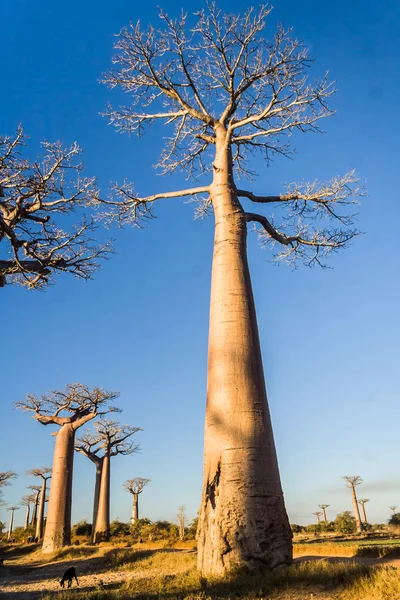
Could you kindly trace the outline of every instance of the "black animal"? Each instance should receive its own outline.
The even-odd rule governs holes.
[[[62,578],[59,583],[61,587],[64,587],[64,584],[66,580],[68,583],[67,587],[69,588],[71,587],[73,578],[75,578],[77,584],[79,587],[79,584],[75,569],[74,567],[69,567],[65,572]]]

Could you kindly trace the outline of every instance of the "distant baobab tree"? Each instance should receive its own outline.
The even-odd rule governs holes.
[[[318,523],[319,525],[320,523],[320,518],[322,514],[323,516],[323,512],[319,511],[312,513],[317,517]]]
[[[34,497],[32,514],[31,518],[31,522],[30,524],[36,531],[37,521],[37,517],[40,498],[41,488],[41,486],[33,485],[28,486],[28,487],[32,492]]]
[[[353,204],[362,191],[353,171],[326,183],[310,182],[290,185],[281,193],[255,195],[249,188],[237,188],[236,181],[240,175],[253,175],[247,161],[258,150],[268,164],[277,155],[290,156],[294,132],[320,132],[319,120],[334,113],[327,105],[335,90],[327,78],[311,84],[306,73],[312,61],[305,46],[280,25],[270,39],[264,38],[271,7],[249,8],[238,15],[224,14],[211,3],[197,14],[197,22],[188,26],[184,12],[176,21],[160,10],[161,28],[142,29],[140,22],[123,28],[115,46],[114,69],[103,77],[105,83],[126,93],[132,102],[129,106],[107,108],[107,116],[119,132],[143,134],[153,123],[171,125],[174,130],[167,142],[158,165],[164,174],[182,169],[186,179],[201,179],[204,184],[179,190],[140,195],[128,180],[114,186],[112,198],[103,201],[105,218],[139,227],[154,217],[156,202],[188,197],[199,201],[197,214],[213,213],[215,218],[214,254],[212,272],[203,491],[198,530],[198,566],[203,575],[220,575],[235,567],[272,568],[289,564],[292,559],[291,531],[285,508],[267,399],[256,315],[247,256],[247,224],[256,224],[261,243],[271,248],[277,260],[324,266],[327,256],[348,246],[358,233],[353,227]],[[246,204],[270,209],[268,216],[246,208]]]
[[[366,524],[368,524],[367,517],[366,513],[365,504],[371,500],[367,499],[361,499],[357,501],[360,505],[362,509],[363,521]]]
[[[124,488],[133,496],[132,514],[131,521],[133,525],[139,518],[139,508],[138,499],[144,488],[151,480],[144,478],[138,477],[126,481],[124,484]]]
[[[129,438],[142,429],[128,425],[121,425],[119,422],[103,419],[95,423],[95,433],[90,435],[86,440],[91,445],[90,452],[94,455],[96,448],[94,444],[96,442],[98,451],[103,453],[101,464],[100,486],[98,492],[98,506],[96,510],[96,518],[92,526],[93,534],[93,541],[96,543],[109,540],[110,531],[110,486],[111,458],[119,454],[124,455],[130,455],[138,450],[138,446]],[[85,442],[85,437],[77,441],[75,448],[86,455],[87,444]],[[95,501],[96,499],[96,489],[95,491]]]
[[[14,517],[14,512],[20,508],[16,506],[12,506],[7,509],[10,513],[10,517],[9,528],[7,537],[7,541],[10,541],[12,538],[13,527]]]
[[[346,482],[346,486],[351,489],[352,497],[354,512],[356,523],[357,532],[362,532],[362,524],[359,510],[357,497],[355,487],[364,482],[360,476],[344,476],[343,478]]]
[[[14,136],[0,136],[0,242],[4,255],[0,263],[0,288],[7,282],[24,285],[30,288],[44,287],[59,272],[69,272],[80,278],[88,279],[97,267],[100,259],[105,258],[111,250],[110,244],[99,245],[91,238],[96,225],[92,219],[85,218],[66,232],[60,227],[64,214],[89,205],[98,195],[95,179],[84,177],[82,164],[79,159],[81,152],[76,142],[68,148],[59,143],[42,142],[43,159],[31,161],[21,155],[26,139],[21,126]]]
[[[44,530],[44,518],[46,498],[47,484],[48,479],[50,479],[52,470],[51,468],[42,468],[38,469],[34,469],[30,470],[27,474],[32,476],[37,477],[42,479],[42,484],[40,494],[40,499],[37,518],[35,536],[40,542],[43,538]]]
[[[35,495],[31,494],[22,497],[20,504],[23,506],[26,506],[26,513],[24,526],[24,530],[28,530],[30,523],[30,508],[31,504],[33,504],[35,500]]]
[[[58,425],[54,454],[48,512],[44,537],[42,551],[48,553],[70,544],[71,524],[72,484],[75,434],[78,429],[89,421],[97,417],[116,410],[108,405],[120,394],[95,387],[91,389],[82,384],[76,383],[66,385],[65,390],[56,390],[40,397],[29,394],[25,401],[17,402],[15,406],[20,409],[29,412],[33,412],[33,418],[43,425]]]
[[[187,522],[186,506],[182,505],[178,508],[177,517],[177,518],[179,533],[179,538],[182,542],[184,539],[185,533],[185,529]]]
[[[394,515],[396,511],[397,507],[398,506],[389,506],[390,510],[392,510],[392,514]]]
[[[324,519],[324,523],[327,524],[326,509],[331,505],[324,504],[320,504],[322,505],[318,505],[321,509],[323,513]]]

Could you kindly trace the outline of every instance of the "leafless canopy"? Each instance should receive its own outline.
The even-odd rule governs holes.
[[[150,482],[151,482],[151,479],[137,477],[126,481],[124,485],[125,490],[134,495],[137,494],[141,493],[146,485]]]
[[[359,485],[364,482],[360,476],[343,476],[345,477],[341,477],[345,480],[346,484],[346,487],[350,488],[354,488],[354,487]]]
[[[321,508],[323,510],[324,510],[330,506],[331,505],[324,504],[320,504],[322,505],[318,505],[320,509]]]
[[[76,440],[75,449],[89,457],[96,455],[100,452],[106,450],[110,456],[115,456],[119,454],[128,455],[138,451],[139,446],[129,439],[142,428],[127,425],[122,425],[118,422],[103,418],[94,424],[95,432],[93,433],[87,432]]]
[[[139,22],[122,29],[118,36],[113,61],[115,68],[104,76],[104,83],[124,91],[130,98],[130,104],[118,107],[109,106],[106,114],[119,132],[142,134],[153,123],[160,122],[173,128],[157,166],[165,174],[181,168],[189,178],[198,178],[210,171],[217,130],[224,128],[236,175],[252,175],[247,163],[252,154],[260,152],[268,163],[277,155],[289,156],[294,152],[291,143],[294,132],[320,132],[320,120],[333,114],[327,103],[335,91],[327,76],[316,82],[310,82],[307,71],[313,61],[303,43],[292,36],[292,32],[279,26],[268,40],[265,35],[270,19],[271,8],[264,5],[257,11],[251,8],[239,15],[224,14],[211,2],[205,10],[196,13],[196,21],[190,26],[186,13],[174,20],[160,9],[161,29],[142,29]],[[283,193],[257,196],[247,189],[237,189],[238,197],[259,205],[269,205],[279,216],[280,223],[252,211],[246,213],[246,221],[258,223],[261,242],[272,246],[276,259],[293,262],[301,258],[307,265],[322,264],[324,257],[331,252],[346,247],[355,235],[353,205],[363,192],[354,170],[327,183],[313,182],[289,183]],[[141,226],[154,216],[154,205],[157,200],[191,196],[200,201],[199,211],[202,215],[210,208],[209,185],[145,196],[138,195],[131,182],[114,185],[113,197],[102,203],[108,205],[107,217]],[[317,220],[321,227],[312,225]]]
[[[24,506],[28,506],[34,502],[35,502],[35,495],[31,494],[30,495],[26,495],[22,497],[20,504]]]
[[[71,424],[73,429],[77,429],[96,416],[102,416],[110,412],[118,412],[118,409],[108,404],[120,395],[115,392],[105,390],[97,387],[91,388],[82,384],[76,383],[66,385],[65,390],[55,390],[49,393],[39,397],[29,393],[26,400],[15,403],[15,407],[27,412],[33,412],[33,417],[43,425],[54,424],[61,426],[67,424]]]
[[[21,127],[14,136],[0,136],[0,240],[4,253],[0,263],[0,286],[4,286],[6,279],[11,283],[18,283],[31,288],[41,287],[47,284],[57,272],[69,272],[87,280],[97,267],[101,258],[105,258],[112,248],[109,243],[98,245],[91,236],[95,226],[93,219],[84,217],[67,231],[61,227],[61,223],[68,223],[66,214],[92,203],[98,194],[95,179],[85,177],[82,164],[79,160],[81,152],[76,143],[67,149],[59,142],[42,142],[44,158],[31,162],[21,155],[26,138]]]
[[[10,479],[17,477],[17,474],[11,471],[6,471],[8,472],[0,472],[0,487],[8,485],[10,485]]]
[[[358,502],[360,505],[364,505],[366,503],[370,501],[370,499],[359,499]]]
[[[52,468],[38,468],[36,469],[28,470],[27,475],[31,475],[35,477],[39,477],[47,481],[50,477],[51,479]]]
[[[16,506],[12,506],[10,507],[6,510],[14,512],[15,510],[19,510],[20,507]]]

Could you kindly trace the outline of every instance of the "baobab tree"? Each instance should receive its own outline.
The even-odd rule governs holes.
[[[29,393],[25,401],[17,402],[15,406],[22,410],[33,413],[32,417],[44,425],[56,425],[60,428],[54,433],[56,437],[48,511],[42,551],[48,553],[70,544],[71,528],[72,485],[75,432],[90,420],[116,410],[108,405],[120,394],[96,387],[91,389],[83,384],[73,383],[66,386],[65,390],[56,390],[39,397]]]
[[[105,258],[111,250],[110,243],[100,245],[93,240],[92,235],[95,225],[94,220],[87,217],[65,232],[60,226],[60,218],[65,222],[63,215],[89,205],[98,195],[95,179],[85,177],[80,159],[81,152],[76,142],[70,147],[65,147],[59,142],[42,142],[44,157],[32,162],[21,156],[26,139],[20,126],[14,136],[0,136],[0,243],[4,253],[0,261],[0,288],[7,282],[16,283],[32,288],[43,287],[52,280],[56,273],[69,272],[80,278],[88,279],[97,267],[100,259]]]
[[[357,532],[362,532],[362,524],[361,520],[356,492],[356,486],[357,486],[364,482],[360,476],[344,476],[343,478],[346,482],[346,487],[351,489],[353,505],[355,518],[356,522]]]
[[[320,524],[320,518],[323,513],[322,511],[316,511],[318,512],[314,512],[313,515],[317,516],[318,524]]]
[[[181,541],[184,540],[185,533],[185,529],[187,522],[186,506],[182,505],[178,508],[177,517],[177,519],[179,531],[179,538]]]
[[[10,513],[10,517],[9,528],[7,537],[7,541],[10,541],[12,538],[13,527],[14,517],[14,512],[20,508],[16,506],[12,506],[7,509]]]
[[[139,446],[129,439],[129,438],[142,429],[106,419],[103,419],[95,423],[95,434],[89,434],[85,442],[85,437],[77,440],[76,449],[91,458],[87,450],[93,455],[98,451],[102,451],[100,482],[98,493],[98,506],[94,508],[96,516],[92,526],[92,538],[95,543],[108,540],[110,533],[110,488],[111,458],[118,455],[128,455],[137,451]],[[96,487],[95,489],[95,503],[96,501]]]
[[[361,506],[362,509],[363,521],[366,525],[368,524],[367,517],[366,513],[365,504],[371,500],[367,499],[361,499],[357,501]]]
[[[93,504],[92,529],[91,536],[91,542],[94,542],[95,525],[96,523],[98,510],[101,479],[102,469],[104,457],[96,454],[102,450],[98,445],[98,440],[96,436],[92,435],[88,432],[85,432],[81,437],[77,438],[75,445],[75,450],[87,456],[94,464],[96,469]]]
[[[124,486],[125,490],[129,492],[133,496],[132,513],[131,521],[132,525],[139,519],[139,495],[143,490],[146,485],[152,480],[150,479],[138,477],[125,481]]]
[[[35,536],[40,542],[43,538],[44,530],[44,518],[46,498],[47,485],[47,481],[51,478],[51,468],[42,468],[38,469],[32,469],[26,473],[35,477],[41,478],[42,482],[40,494],[40,499],[37,518],[36,523],[36,529]]]
[[[10,485],[10,480],[18,476],[17,475],[16,473],[12,471],[6,471],[4,472],[0,472],[0,488],[1,488],[5,486]]]
[[[41,486],[33,485],[28,486],[28,488],[32,491],[34,499],[33,502],[33,507],[31,521],[31,525],[36,531],[37,521],[37,517],[40,498],[41,488]]]
[[[22,497],[20,505],[21,504],[22,506],[26,506],[26,513],[24,526],[24,530],[28,530],[30,523],[30,507],[35,501],[35,495],[31,494]]]
[[[321,509],[323,513],[324,519],[324,523],[327,524],[326,509],[331,505],[324,504],[320,504],[322,505],[318,505]]]
[[[129,181],[114,185],[112,198],[102,200],[105,218],[140,227],[153,218],[156,201],[189,197],[198,201],[198,213],[214,213],[215,228],[210,310],[208,376],[204,460],[204,479],[198,530],[198,566],[203,575],[219,575],[234,567],[274,568],[292,561],[291,532],[285,508],[267,399],[254,301],[247,257],[247,224],[256,223],[262,244],[271,246],[276,259],[324,266],[327,256],[348,246],[358,232],[353,227],[352,205],[362,191],[353,171],[328,183],[292,184],[281,193],[256,195],[251,190],[236,186],[237,176],[252,173],[247,161],[259,150],[268,163],[276,155],[290,156],[293,132],[320,132],[319,120],[333,114],[327,103],[335,90],[326,77],[315,83],[308,82],[307,71],[312,62],[305,47],[281,26],[269,40],[263,36],[271,8],[262,6],[258,12],[251,8],[238,15],[223,15],[212,3],[197,14],[197,22],[188,27],[185,13],[175,21],[160,10],[161,29],[142,29],[140,23],[122,29],[115,47],[114,69],[104,76],[104,83],[128,93],[132,104],[118,108],[110,106],[105,114],[120,132],[142,134],[153,122],[164,123],[175,128],[165,147],[158,165],[165,174],[182,168],[186,178],[200,179],[204,185],[140,196]],[[269,216],[247,209],[245,203],[272,209]],[[276,208],[282,220],[281,224],[271,216]]]
[[[394,515],[397,508],[397,506],[389,506],[390,510],[392,510],[392,514]]]

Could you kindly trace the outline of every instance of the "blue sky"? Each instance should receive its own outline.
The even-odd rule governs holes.
[[[359,227],[366,233],[348,250],[332,259],[333,270],[290,269],[271,265],[267,251],[259,249],[255,237],[249,235],[249,251],[270,404],[287,506],[291,522],[310,523],[319,503],[329,503],[328,517],[351,507],[351,497],[340,476],[359,473],[364,479],[359,495],[372,499],[367,507],[370,520],[383,523],[389,515],[389,504],[400,504],[400,485],[397,456],[399,415],[399,251],[398,247],[399,193],[395,180],[398,170],[398,126],[400,10],[397,0],[389,0],[380,6],[371,1],[324,3],[279,0],[270,18],[271,26],[280,20],[306,42],[316,59],[314,74],[329,69],[339,91],[332,103],[338,113],[324,122],[325,135],[297,137],[295,161],[277,160],[268,168],[259,160],[254,163],[260,177],[250,186],[254,192],[279,193],[284,182],[315,178],[328,179],[355,167],[369,190],[360,210]],[[141,496],[141,516],[174,520],[177,506],[185,503],[189,517],[195,517],[201,495],[210,273],[213,230],[212,220],[193,221],[193,207],[175,199],[158,205],[157,218],[146,230],[112,230],[117,252],[87,285],[66,276],[44,293],[9,286],[0,291],[1,323],[1,407],[0,470],[14,470],[21,475],[5,492],[7,503],[17,504],[31,480],[23,474],[29,469],[51,465],[54,439],[49,430],[11,407],[28,392],[40,394],[75,380],[120,391],[121,421],[144,428],[137,436],[141,454],[115,458],[112,467],[112,517],[129,520],[131,499],[121,486],[125,479],[140,476],[153,479]],[[2,73],[0,101],[0,132],[11,134],[21,122],[31,139],[29,151],[34,157],[42,139],[80,142],[88,174],[94,174],[105,191],[110,180],[132,179],[141,194],[186,186],[183,175],[159,178],[152,168],[163,142],[152,129],[141,141],[116,134],[99,114],[114,95],[97,81],[109,66],[115,34],[131,21],[155,22],[158,0],[138,3],[127,0],[70,0],[67,4],[38,0],[5,0],[0,4]],[[73,519],[90,518],[94,474],[93,465],[78,454],[75,464]],[[218,5],[225,10],[243,10],[244,2],[221,0]],[[182,1],[161,3],[171,15],[179,13]],[[205,4],[199,1],[184,4],[191,13]],[[22,523],[22,509],[15,520]]]

